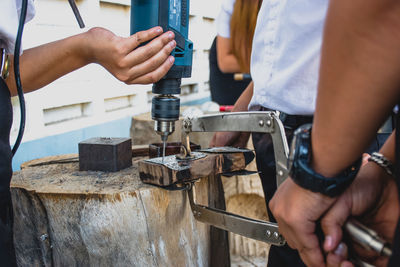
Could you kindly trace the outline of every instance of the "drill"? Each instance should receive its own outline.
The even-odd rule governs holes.
[[[165,145],[169,135],[175,131],[175,121],[179,120],[180,103],[180,99],[173,95],[179,95],[181,91],[181,78],[186,78],[191,77],[192,67],[193,44],[188,38],[189,10],[189,0],[131,0],[131,34],[157,26],[161,26],[164,31],[173,31],[175,35],[176,47],[172,53],[175,58],[174,64],[167,74],[159,81],[153,84],[152,93],[157,95],[152,98],[152,118],[155,122],[154,130],[161,136],[163,144],[163,159],[165,155]]]

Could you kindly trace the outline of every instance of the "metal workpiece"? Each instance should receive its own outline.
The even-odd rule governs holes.
[[[282,246],[286,244],[286,242],[280,234],[278,230],[278,225],[274,223],[263,221],[253,219],[230,213],[225,211],[196,204],[195,199],[195,193],[193,189],[194,184],[190,184],[188,193],[190,204],[195,219],[201,222],[209,224],[220,229],[228,231],[250,238],[271,244],[277,246]]]
[[[182,149],[181,158],[190,157],[191,152],[189,144],[190,144],[189,136],[190,132],[222,132],[226,131],[231,132],[252,132],[269,133],[272,138],[276,163],[276,177],[278,185],[282,183],[288,175],[287,161],[289,150],[283,125],[279,118],[279,114],[277,112],[269,111],[261,111],[259,112],[241,112],[221,113],[190,118],[190,117],[184,119],[182,125]]]
[[[381,256],[390,257],[392,253],[392,251],[389,244],[383,239],[373,230],[368,228],[357,221],[353,219],[351,219],[345,223],[344,228],[349,235],[352,240],[358,244],[369,250],[376,252]]]

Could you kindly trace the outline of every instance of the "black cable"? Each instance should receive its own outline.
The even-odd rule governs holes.
[[[14,72],[15,78],[18,94],[20,106],[21,113],[21,117],[20,126],[17,138],[14,145],[12,149],[12,155],[14,156],[20,145],[24,133],[26,117],[26,112],[24,94],[22,88],[20,76],[19,62],[21,46],[22,35],[25,23],[27,11],[27,0],[22,0],[22,5],[19,23],[16,41],[14,52]]]

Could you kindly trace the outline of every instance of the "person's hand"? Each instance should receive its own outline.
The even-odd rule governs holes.
[[[155,27],[146,31],[137,32],[133,35],[126,38],[117,36],[105,29],[101,28],[93,28],[86,33],[86,39],[87,43],[85,52],[90,57],[89,61],[100,64],[119,80],[127,84],[146,84],[156,82],[165,75],[174,63],[174,58],[170,54],[176,45],[173,32],[170,31],[162,34],[162,27]],[[139,46],[147,41],[151,41],[143,46]]]
[[[230,146],[234,147],[245,148],[249,139],[250,133],[248,132],[216,132],[213,137],[209,145],[211,147],[217,147]]]
[[[299,186],[289,177],[279,187],[269,204],[271,210],[278,223],[279,231],[285,238],[289,246],[294,249],[298,250],[301,258],[307,266],[311,266],[321,267],[325,266],[324,256],[321,250],[319,240],[316,234],[316,223],[327,210],[331,207],[336,198],[331,198],[318,193],[314,193]]]
[[[359,173],[353,183],[337,201],[326,214],[321,221],[322,228],[325,234],[324,250],[328,253],[327,260],[328,266],[353,266],[350,262],[335,254],[334,252],[339,242],[341,242],[343,236],[342,227],[347,220],[349,216],[355,216],[361,223],[374,230],[383,238],[389,242],[392,242],[397,221],[399,217],[399,207],[397,187],[393,178],[387,175],[382,168],[374,163],[368,163],[360,169]],[[367,251],[359,246],[353,246],[358,257],[376,266],[386,266],[388,258],[380,257],[375,253]]]

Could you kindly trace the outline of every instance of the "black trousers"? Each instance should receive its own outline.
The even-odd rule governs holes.
[[[276,179],[276,175],[275,160],[272,140],[270,134],[256,133],[252,133],[252,139],[256,154],[256,159],[257,167],[262,184],[268,213],[270,222],[276,222],[268,206],[269,201],[271,200],[277,188]],[[268,267],[290,267],[305,266],[296,250],[291,249],[288,245],[281,247],[271,246],[268,258]],[[289,115],[282,121],[285,127],[286,136],[289,144],[292,139],[294,131],[300,126],[306,123],[312,123],[312,116],[291,116]],[[263,111],[267,111],[268,109],[261,107],[259,107],[252,110]]]
[[[236,101],[248,85],[250,81],[234,81],[234,73],[224,73],[219,69],[217,61],[216,38],[215,38],[212,45],[210,49],[209,57],[210,79],[210,84],[211,100],[221,105],[234,105]]]
[[[9,142],[10,133],[12,122],[12,108],[9,90],[8,89],[4,81],[0,77],[0,266],[16,266],[15,253],[13,244],[12,223],[13,219],[10,189],[10,184],[12,173],[12,166],[11,162],[12,158],[11,150]]]

